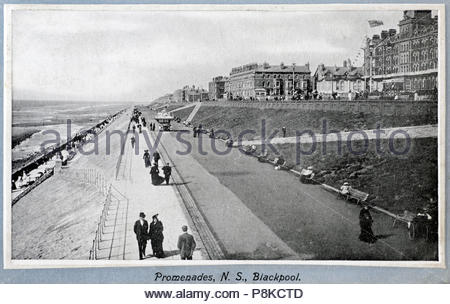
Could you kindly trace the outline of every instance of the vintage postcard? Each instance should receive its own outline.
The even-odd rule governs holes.
[[[445,266],[445,13],[443,5],[382,5],[5,5],[4,184],[4,266],[10,268],[248,264],[290,264],[437,267]]]

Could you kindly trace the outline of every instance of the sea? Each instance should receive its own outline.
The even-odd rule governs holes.
[[[12,102],[12,136],[18,136],[32,130],[38,131],[30,137],[22,141],[12,149],[12,161],[23,159],[37,152],[39,152],[42,144],[56,139],[54,132],[45,134],[45,130],[52,130],[58,132],[60,139],[64,142],[68,136],[68,125],[70,122],[70,133],[73,135],[82,130],[90,128],[110,115],[130,106],[130,103],[92,102],[58,101],[31,101],[17,100]]]

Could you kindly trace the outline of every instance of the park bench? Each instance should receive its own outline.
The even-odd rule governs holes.
[[[349,191],[346,195],[346,200],[350,200],[351,199],[355,200],[357,204],[360,204],[366,201],[369,195],[369,194],[364,192],[350,187],[349,190]]]

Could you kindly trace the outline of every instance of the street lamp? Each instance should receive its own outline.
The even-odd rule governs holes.
[[[293,68],[292,81],[292,93],[291,98],[293,101],[295,89],[295,69],[296,63],[292,63]]]

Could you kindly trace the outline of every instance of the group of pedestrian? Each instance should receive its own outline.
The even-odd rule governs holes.
[[[139,253],[139,259],[141,260],[147,257],[146,254],[146,249],[147,243],[150,239],[153,255],[155,257],[160,258],[164,258],[163,242],[164,238],[163,231],[164,230],[162,222],[158,218],[158,214],[152,215],[152,221],[149,226],[148,222],[145,220],[146,214],[140,211],[139,218],[134,225],[134,231],[136,235],[138,245]]]
[[[160,176],[159,163],[161,157],[158,151],[153,152],[153,165],[151,161],[152,157],[149,152],[148,150],[145,150],[143,155],[144,163],[145,167],[151,167],[150,169],[151,181],[153,185],[159,185],[163,183],[165,181],[167,186],[168,185],[169,185],[172,169],[169,163],[166,163],[162,168],[162,172],[163,170],[164,177]]]
[[[151,131],[155,131],[156,129],[156,123],[150,123],[149,126],[149,130]]]
[[[165,255],[163,247],[164,235],[163,233],[164,229],[163,223],[158,219],[159,214],[152,215],[152,221],[149,225],[145,218],[146,216],[144,212],[140,212],[139,218],[134,225],[134,232],[136,235],[138,245],[139,259],[142,260],[147,257],[146,252],[147,243],[150,239],[152,251],[152,256],[158,258],[164,258]],[[178,239],[177,246],[180,251],[180,258],[183,260],[192,260],[193,253],[196,247],[196,243],[193,236],[187,232],[188,228],[185,224],[181,227],[183,232]]]
[[[150,171],[151,179],[153,185],[159,185],[163,183],[165,181],[167,186],[168,185],[169,185],[171,174],[172,169],[169,163],[166,163],[166,165],[162,167],[162,172],[163,170],[164,177],[159,176],[160,171],[157,163],[153,163],[155,164],[152,166]]]
[[[198,126],[194,126],[193,129],[193,137],[195,137],[199,136],[200,133],[202,133],[202,126],[200,123]]]

